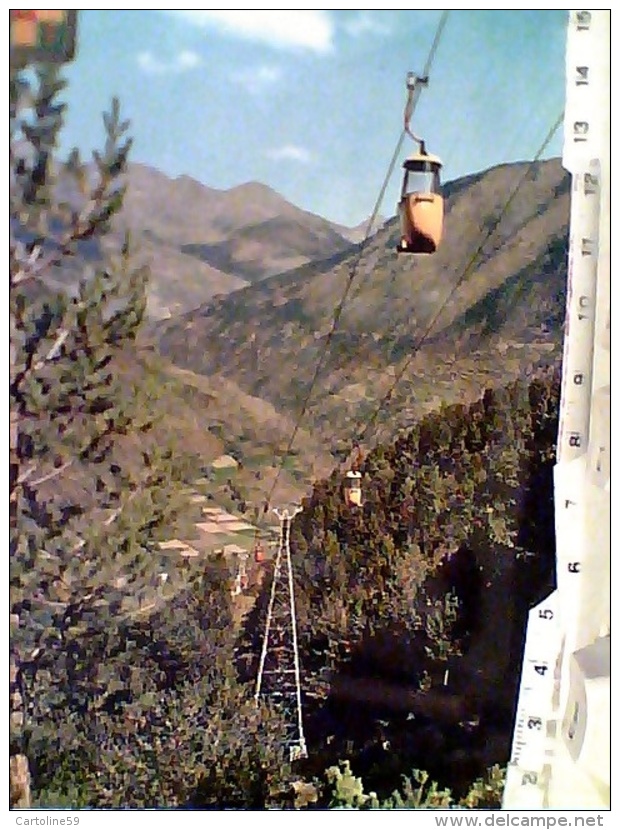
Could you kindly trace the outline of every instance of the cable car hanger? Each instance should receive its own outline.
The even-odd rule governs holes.
[[[421,154],[425,153],[424,141],[416,136],[411,130],[410,125],[411,120],[419,94],[414,98],[414,93],[418,90],[428,87],[429,78],[428,75],[421,77],[412,72],[408,72],[406,82],[408,94],[404,112],[404,132],[411,137],[413,141],[419,144]]]
[[[420,90],[428,86],[428,75],[420,77],[409,71],[407,78],[408,95],[404,113],[404,132],[418,144],[418,152],[407,158],[403,164],[403,178],[398,210],[401,230],[397,253],[420,254],[430,254],[436,251],[441,241],[443,230],[444,203],[441,193],[440,174],[442,163],[438,157],[428,154],[424,140],[416,135],[411,129],[410,122]]]

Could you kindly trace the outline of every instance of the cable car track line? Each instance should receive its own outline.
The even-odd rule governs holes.
[[[550,129],[534,158],[528,165],[525,172],[511,193],[493,225],[488,231],[468,262],[463,272],[424,330],[401,369],[397,371],[392,384],[380,402],[369,421],[367,421],[363,431],[357,439],[357,444],[366,440],[370,430],[374,425],[385,404],[391,400],[394,391],[402,379],[411,362],[424,344],[442,313],[460,287],[470,274],[477,262],[487,243],[496,231],[521,188],[529,177],[534,166],[538,162],[565,118],[563,110]],[[388,356],[388,361],[393,351],[393,347],[391,352]]]
[[[292,432],[264,504],[263,513],[267,513],[285,464],[290,455],[302,421],[306,414],[313,392],[322,370],[333,338],[337,330],[350,292],[356,277],[361,260],[392,175],[408,130],[407,117],[405,123],[390,162],[389,166],[367,226],[364,238],[360,244],[357,254],[350,268],[344,291],[335,311],[331,327],[327,335],[314,372],[304,398]],[[423,71],[423,76],[428,76],[450,11],[444,10],[440,19]],[[413,88],[408,105],[410,111],[408,116],[409,120],[413,113],[422,88],[418,86]]]

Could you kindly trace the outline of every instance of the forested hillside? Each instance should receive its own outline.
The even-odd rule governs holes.
[[[341,471],[317,485],[295,524],[293,538],[298,626],[311,749],[323,763],[337,761],[347,751],[355,773],[368,776],[371,785],[389,794],[398,784],[398,775],[420,767],[461,794],[492,763],[507,763],[527,609],[552,587],[554,556],[552,467],[557,429],[559,376],[551,374],[486,391],[476,404],[447,406],[425,418],[393,444],[373,450],[362,464],[364,506],[350,508],[343,499]],[[265,596],[247,630],[256,654]]]

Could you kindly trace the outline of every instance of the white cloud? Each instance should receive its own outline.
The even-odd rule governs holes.
[[[313,159],[311,153],[305,148],[298,145],[288,144],[267,151],[266,155],[271,159],[277,161],[293,161],[305,164],[311,163]]]
[[[156,57],[152,52],[148,51],[141,52],[135,57],[139,67],[145,72],[149,74],[174,74],[195,68],[201,65],[202,61],[199,55],[193,51],[185,50],[179,53],[171,60],[166,60]]]
[[[277,83],[282,77],[282,71],[279,67],[267,65],[262,65],[256,67],[240,70],[232,75],[232,80],[245,88],[250,94],[260,94],[266,89]]]
[[[324,10],[270,10],[266,11],[246,10],[168,10],[167,13],[182,17],[201,28],[212,28],[226,34],[248,40],[264,43],[270,46],[283,49],[300,48],[323,53],[331,50],[334,32],[334,28],[331,16]]]
[[[192,51],[186,50],[179,53],[176,64],[181,69],[189,69],[200,66],[202,62],[200,56]]]
[[[343,27],[347,34],[353,37],[359,37],[365,35],[379,35],[383,36],[390,33],[390,26],[386,23],[385,18],[381,19],[377,16],[366,10],[361,10],[354,16],[348,18]]]
[[[147,73],[156,74],[165,71],[164,64],[160,63],[150,52],[140,52],[137,56],[136,60],[140,68]]]

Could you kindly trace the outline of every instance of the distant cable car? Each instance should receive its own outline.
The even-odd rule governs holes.
[[[264,547],[259,543],[257,543],[254,548],[254,559],[256,563],[263,563],[266,557]]]
[[[362,476],[360,472],[350,471],[346,473],[344,485],[344,493],[346,502],[351,506],[361,506],[362,502],[362,497],[361,480]]]
[[[438,157],[426,153],[424,142],[420,142],[420,152],[408,157],[403,164],[404,171],[401,196],[398,207],[401,225],[401,236],[397,249],[399,253],[422,254],[432,254],[438,249],[442,236],[444,207],[441,189],[440,174],[442,163]]]

